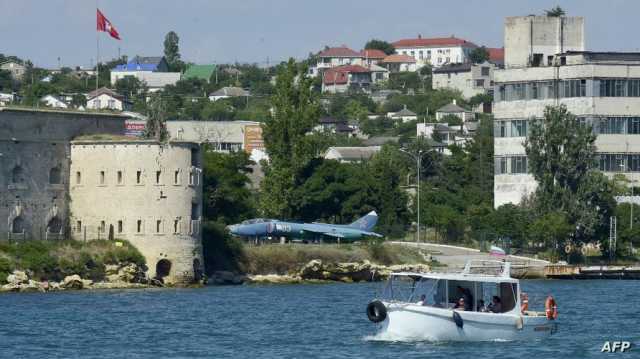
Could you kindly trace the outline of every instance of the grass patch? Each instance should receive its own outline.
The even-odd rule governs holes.
[[[118,248],[113,241],[95,241],[83,242],[67,240],[68,241],[32,241],[16,242],[0,241],[0,283],[6,282],[6,276],[16,269],[30,272],[30,277],[40,281],[49,280],[61,281],[67,275],[77,274],[86,279],[91,279],[95,281],[103,280],[105,275],[105,266],[109,264],[134,263],[140,266],[145,266],[145,260],[141,253],[127,241],[120,241],[124,244]]]

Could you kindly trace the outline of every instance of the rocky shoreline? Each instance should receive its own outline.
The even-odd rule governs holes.
[[[92,279],[83,279],[79,275],[75,274],[64,277],[62,281],[41,281],[30,278],[29,272],[25,271],[15,270],[7,276],[7,284],[0,286],[0,292],[51,292],[68,290],[95,289],[116,289],[145,288],[163,286],[160,282],[147,278],[144,269],[133,263],[128,263],[120,265],[107,265],[105,273],[105,281],[94,282]]]
[[[341,282],[343,283],[366,282],[374,282],[387,279],[392,272],[408,271],[419,272],[426,272],[430,270],[430,266],[423,264],[409,264],[385,266],[372,263],[368,261],[345,263],[324,263],[320,260],[311,260],[300,268],[287,274],[245,274],[226,271],[217,271],[210,277],[208,283],[215,285],[265,284],[288,284],[311,283]]]
[[[207,284],[216,285],[267,284],[291,284],[340,282],[344,283],[365,282],[375,282],[387,279],[392,272],[406,271],[425,272],[430,270],[430,266],[423,264],[411,264],[386,266],[373,263],[368,261],[343,263],[325,263],[320,260],[312,260],[288,274],[246,274],[227,271],[217,271],[208,279]],[[107,265],[104,281],[94,281],[82,278],[77,274],[66,276],[62,281],[39,281],[31,278],[28,271],[16,270],[11,274],[7,276],[7,284],[0,286],[0,292],[52,292],[70,290],[126,289],[160,287],[165,286],[161,282],[147,277],[144,269],[132,263],[118,265]]]

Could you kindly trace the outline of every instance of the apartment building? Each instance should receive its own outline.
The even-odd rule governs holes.
[[[537,183],[529,172],[524,144],[532,120],[542,118],[545,108],[550,105],[564,105],[580,120],[591,125],[597,137],[596,144],[599,160],[599,168],[607,175],[622,173],[633,181],[640,179],[640,53],[584,51],[584,20],[580,17],[562,17],[529,16],[507,18],[505,25],[505,69],[495,70],[494,105],[494,145],[495,165],[494,188],[494,207],[509,203],[519,204],[523,197],[535,191]]]

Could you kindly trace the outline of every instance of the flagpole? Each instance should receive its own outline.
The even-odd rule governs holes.
[[[99,32],[96,26],[96,91],[98,90],[99,86],[99,65],[100,61],[99,44]],[[98,2],[98,0],[96,0],[96,18],[97,16],[97,11],[99,11]]]

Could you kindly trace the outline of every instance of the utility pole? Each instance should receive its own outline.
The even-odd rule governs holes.
[[[426,151],[418,150],[417,155],[403,149],[399,150],[416,160],[417,169],[416,200],[417,210],[417,234],[416,243],[419,243],[421,238],[420,233],[421,222],[420,221],[420,178],[422,155],[429,152],[434,150],[430,149]]]
[[[617,219],[615,216],[611,216],[610,219],[610,230],[609,247],[609,251],[610,263],[612,262],[615,257],[616,246],[617,238]]]

